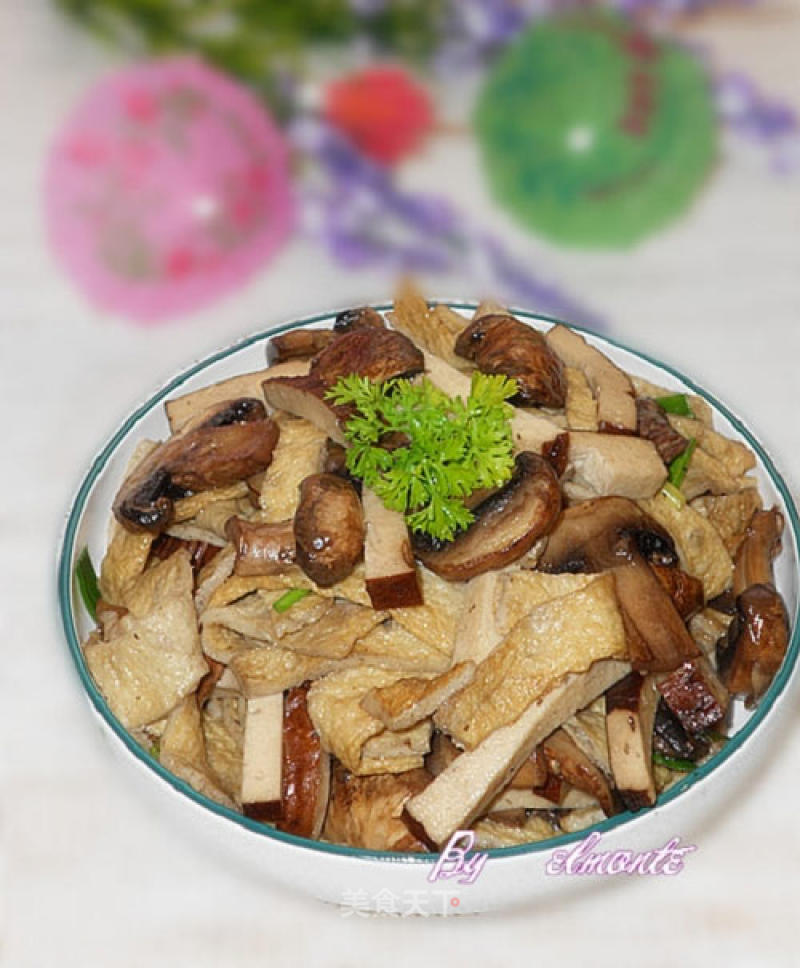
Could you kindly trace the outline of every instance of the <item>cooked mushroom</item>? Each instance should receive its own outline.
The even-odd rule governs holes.
[[[336,333],[348,332],[355,329],[368,327],[377,328],[385,328],[383,317],[375,310],[370,307],[358,307],[340,312],[336,317],[333,328]]]
[[[242,576],[267,575],[278,574],[284,571],[294,563],[296,556],[293,521],[289,520],[275,523],[256,523],[237,517],[231,517],[226,524],[226,536],[235,545],[236,553],[235,574]]]
[[[158,446],[123,483],[114,500],[113,511],[118,521],[128,530],[158,534],[166,529],[172,521],[174,499],[188,493],[207,490],[245,479],[263,470],[269,465],[279,434],[278,426],[267,416],[263,403],[252,398],[244,398],[214,407],[200,418],[189,423],[187,428]]]
[[[772,563],[780,548],[784,520],[777,507],[767,511],[757,510],[752,518],[745,537],[736,554],[734,572],[734,591],[736,595],[736,616],[729,629],[727,643],[718,649],[718,664],[723,680],[733,694],[744,694],[750,702],[760,697],[766,690],[783,661],[789,642],[789,619],[785,604],[774,585]]]
[[[301,837],[318,838],[323,827],[327,811],[330,788],[330,755],[323,749],[308,713],[306,700],[308,683],[287,691],[284,702],[281,816],[276,825],[278,829]]]
[[[599,802],[606,816],[611,816],[619,811],[609,782],[598,766],[591,761],[564,729],[559,728],[543,741],[543,750],[549,771],[574,787],[591,795]]]
[[[342,427],[352,412],[351,408],[334,405],[326,399],[327,386],[313,376],[301,376],[299,377],[276,377],[265,380],[262,385],[263,394],[268,404],[275,409],[282,410],[311,422],[335,442],[343,444],[345,440]]]
[[[665,566],[650,561],[650,568],[669,595],[682,620],[686,623],[695,615],[701,611],[705,603],[703,585],[701,580],[687,573],[676,566]]]
[[[539,455],[524,452],[516,456],[514,472],[510,481],[475,510],[475,521],[452,541],[435,550],[417,547],[417,555],[430,570],[450,581],[466,580],[492,568],[500,568],[519,558],[533,547],[537,540],[551,531],[561,511],[561,493],[557,477],[549,463]]]
[[[362,496],[366,533],[364,552],[367,590],[373,608],[377,610],[422,605],[423,597],[411,548],[407,525],[402,513],[386,508],[382,501],[371,489],[363,487]]]
[[[629,377],[606,356],[587,342],[581,335],[560,323],[547,332],[545,340],[566,365],[582,369],[598,402],[598,425],[601,432],[632,434],[636,433],[637,421],[634,389]]]
[[[508,314],[490,314],[477,319],[460,334],[455,345],[455,352],[460,356],[473,361],[481,372],[492,374],[502,374],[515,379],[518,387],[517,401],[524,405],[560,408],[564,406],[566,394],[566,381],[562,362],[549,346],[541,333]]]
[[[671,566],[677,564],[678,556],[672,539],[668,532],[630,500],[618,497],[603,497],[580,503],[565,509],[557,525],[550,534],[547,547],[538,564],[540,570],[555,573],[598,572],[630,561],[637,554],[654,563]]]
[[[672,427],[665,413],[657,403],[651,398],[642,397],[636,399],[637,431],[639,436],[651,441],[655,445],[660,457],[667,465],[684,452],[688,444],[688,440]]]
[[[633,811],[652,805],[656,802],[656,789],[652,761],[653,728],[659,697],[653,676],[646,676],[634,671],[609,689],[606,694],[606,724],[610,763],[617,789],[627,809]]]
[[[701,735],[691,735],[684,729],[679,720],[669,708],[663,698],[659,696],[657,705],[653,730],[653,748],[668,757],[693,761],[698,760],[709,752],[710,745],[707,739]]]
[[[346,578],[363,556],[365,532],[362,508],[357,494],[350,483],[332,474],[319,473],[305,478],[300,487],[300,499],[294,519],[294,532],[297,562],[306,574],[320,587],[329,587]]]
[[[728,691],[719,679],[704,656],[685,662],[668,676],[658,681],[658,689],[666,703],[688,733],[696,734],[714,726],[722,720],[726,714],[730,698]]]
[[[293,329],[270,338],[267,347],[267,360],[270,365],[296,359],[308,359],[315,356],[328,346],[335,337],[335,333],[331,330],[317,329]]]
[[[406,337],[398,331],[368,326],[349,330],[338,336],[312,361],[310,373],[327,386],[333,386],[340,377],[355,373],[376,382],[398,377],[407,377],[422,372],[424,365],[423,353]]]

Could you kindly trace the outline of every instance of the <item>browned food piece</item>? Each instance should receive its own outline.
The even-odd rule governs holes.
[[[282,831],[298,836],[317,839],[322,831],[328,806],[330,787],[330,756],[322,747],[307,710],[308,683],[288,690],[284,698],[281,817],[275,826]]]
[[[323,459],[322,471],[344,477],[348,477],[349,473],[346,464],[346,457],[347,451],[344,446],[328,438],[326,441]]]
[[[670,597],[682,620],[686,622],[696,614],[701,611],[704,605],[704,593],[702,580],[688,574],[676,566],[672,567],[650,563],[650,567],[652,571]]]
[[[370,307],[358,307],[340,312],[336,317],[333,328],[336,333],[348,332],[355,329],[368,327],[377,328],[385,328],[385,323],[382,316],[375,310]]]
[[[225,671],[226,666],[222,663],[215,660],[206,655],[205,658],[210,670],[200,681],[197,688],[196,701],[199,708],[201,709],[210,696]]]
[[[610,764],[618,792],[627,809],[633,811],[653,805],[657,796],[652,761],[653,728],[659,701],[659,696],[653,677],[633,672],[609,688],[606,694],[606,725]]]
[[[734,575],[734,592],[736,596],[736,617],[729,629],[727,642],[718,647],[718,663],[721,675],[732,694],[744,694],[750,702],[759,698],[766,690],[782,662],[789,642],[789,617],[783,600],[775,587],[773,579],[773,560],[780,550],[784,520],[777,508],[755,511],[735,558]]]
[[[327,841],[366,849],[405,852],[424,852],[428,850],[426,843],[413,833],[404,817],[404,806],[408,799],[424,790],[431,779],[430,774],[421,768],[398,774],[383,774],[358,777],[350,773],[338,764],[333,771],[330,801],[327,818],[322,834]]]
[[[668,707],[663,698],[659,696],[656,711],[653,732],[653,748],[668,757],[693,761],[697,761],[708,753],[710,745],[707,739],[701,735],[696,737],[688,734],[681,724],[679,720]]]
[[[745,534],[745,538],[737,552],[734,563],[734,594],[738,596],[753,584],[773,584],[773,561],[780,550],[784,521],[783,516],[776,507],[769,510],[757,510],[753,515]]]
[[[298,377],[278,377],[265,380],[262,386],[264,396],[268,404],[275,409],[282,410],[307,420],[326,433],[329,438],[338,443],[343,444],[345,440],[342,427],[352,413],[352,408],[336,405],[325,399],[328,387],[312,375]]]
[[[531,790],[544,787],[547,782],[549,773],[548,766],[543,748],[540,744],[521,765],[512,778],[508,785],[509,789]]]
[[[477,319],[460,334],[455,345],[455,352],[460,356],[473,361],[482,373],[505,375],[516,380],[518,388],[517,400],[524,405],[563,408],[566,397],[566,379],[562,361],[549,346],[541,333],[508,314],[490,314]]]
[[[641,397],[636,399],[637,429],[637,434],[641,437],[649,440],[655,445],[662,460],[668,465],[676,458],[683,453],[688,445],[688,440],[672,427],[665,413],[654,399]]]
[[[514,472],[510,481],[475,510],[475,519],[470,527],[437,551],[417,547],[417,555],[429,569],[449,581],[467,580],[490,569],[500,568],[518,559],[533,547],[537,540],[551,531],[561,512],[561,492],[557,477],[548,462],[541,456],[528,452],[516,455]]]
[[[335,337],[333,330],[315,329],[294,329],[274,336],[267,343],[267,360],[270,365],[281,363],[291,359],[305,359],[313,357],[322,351]]]
[[[164,560],[180,549],[185,549],[189,555],[190,562],[195,580],[201,569],[213,559],[220,550],[219,546],[209,544],[208,542],[196,540],[191,541],[165,534],[160,534],[152,543],[150,554],[155,559]]]
[[[371,489],[363,487],[362,498],[366,530],[365,551],[365,577],[367,591],[373,608],[378,610],[423,605],[423,597],[411,548],[407,525],[402,513],[388,509]]]
[[[250,477],[269,466],[280,433],[277,425],[268,417],[263,403],[251,398],[243,398],[217,407],[203,415],[202,420],[190,422],[187,428],[156,447],[123,483],[114,500],[113,511],[118,521],[129,531],[159,534],[170,525],[174,511],[173,500],[186,494],[224,486]]]
[[[704,657],[699,657],[685,662],[668,676],[658,680],[658,689],[666,703],[688,733],[695,734],[714,726],[722,720],[726,714],[730,698],[727,690]]]
[[[234,568],[234,574],[242,576],[267,575],[278,574],[285,571],[294,563],[296,556],[294,532],[294,522],[290,520],[273,523],[254,523],[238,517],[231,517],[226,524],[226,535],[236,548],[236,562]]]
[[[438,707],[472,680],[475,672],[475,663],[469,661],[460,663],[438,676],[414,677],[405,678],[386,686],[373,688],[361,700],[361,707],[372,716],[381,721],[390,730],[399,731],[407,729],[433,714]]]
[[[593,499],[567,508],[549,537],[547,547],[538,564],[540,570],[555,573],[597,572],[621,564],[639,554],[649,561],[665,565],[677,565],[678,557],[674,543],[668,532],[629,499],[611,496]]]
[[[618,811],[611,787],[605,775],[578,746],[565,730],[559,728],[543,741],[542,746],[549,772],[576,788],[584,791],[597,799],[606,816],[611,816]]]
[[[642,672],[670,672],[687,660],[700,655],[700,649],[694,641],[665,589],[642,558],[637,557],[614,571],[617,596],[622,610],[631,663],[635,670]]]
[[[557,435],[552,441],[549,441],[542,445],[541,454],[551,465],[559,478],[563,477],[568,467],[570,456],[570,434],[566,432]]]
[[[444,771],[462,752],[447,735],[435,730],[431,742],[431,752],[425,756],[425,769],[431,776],[435,777]]]
[[[766,690],[781,665],[788,646],[790,628],[788,615],[782,598],[771,584],[757,584],[751,586],[738,596],[736,618],[730,627],[727,647],[718,652],[718,662],[721,676],[732,694],[745,696],[750,700],[758,699]]]
[[[424,368],[424,358],[422,352],[405,336],[397,331],[371,327],[363,327],[348,331],[338,336],[312,361],[310,373],[328,387],[333,386],[340,377],[355,373],[376,382],[398,377],[408,377],[421,372]]]
[[[355,490],[348,482],[334,475],[322,473],[306,477],[300,487],[300,499],[294,519],[294,532],[297,562],[305,573],[320,587],[327,588],[341,581],[349,575],[363,556],[365,532],[361,503]]]

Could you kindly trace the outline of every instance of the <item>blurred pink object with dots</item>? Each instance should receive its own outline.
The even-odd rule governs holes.
[[[116,74],[93,87],[60,131],[48,162],[45,187],[47,219],[54,249],[82,290],[101,307],[147,322],[204,307],[235,287],[266,262],[286,240],[294,222],[288,146],[269,114],[245,88],[194,59],[179,58],[143,64]]]

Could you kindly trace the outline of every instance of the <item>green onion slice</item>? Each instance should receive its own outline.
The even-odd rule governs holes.
[[[696,769],[696,764],[689,760],[669,757],[658,751],[653,751],[653,762],[676,772],[690,773]]]
[[[303,589],[298,588],[291,589],[277,599],[273,604],[273,608],[276,612],[281,613],[285,612],[298,602],[310,594],[310,589]]]
[[[692,456],[697,446],[697,440],[691,437],[685,450],[677,457],[673,460],[669,466],[669,471],[668,482],[676,488],[680,489],[685,479]]]
[[[78,557],[75,567],[75,575],[82,600],[92,620],[97,621],[97,604],[101,596],[98,585],[96,573],[87,547],[84,547]]]
[[[674,394],[655,398],[655,401],[664,412],[675,415],[694,418],[694,414],[689,403],[688,398],[686,394]]]

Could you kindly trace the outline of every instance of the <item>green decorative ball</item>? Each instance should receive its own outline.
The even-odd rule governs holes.
[[[494,67],[479,97],[475,122],[491,187],[499,203],[528,228],[559,243],[590,247],[620,247],[632,245],[683,212],[710,172],[716,153],[716,119],[708,78],[699,60],[677,45],[654,39],[615,14],[591,13],[543,21],[531,28]]]

